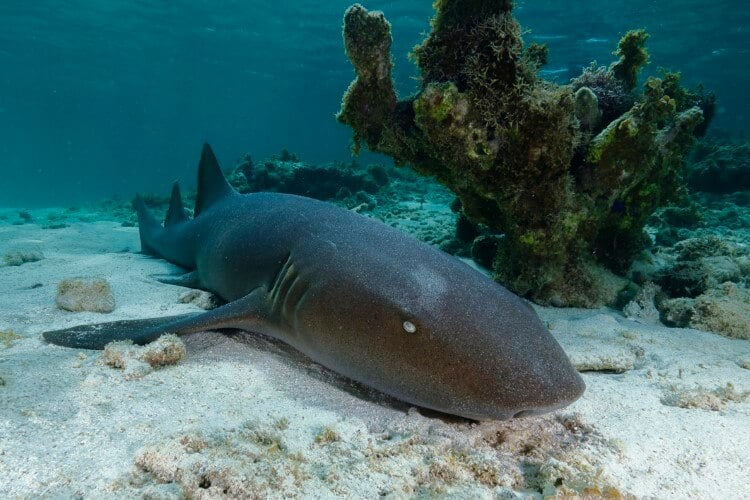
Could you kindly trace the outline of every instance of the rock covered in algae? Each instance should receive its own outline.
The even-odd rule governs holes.
[[[515,292],[545,304],[594,306],[614,299],[601,283],[602,271],[589,272],[598,266],[623,274],[644,244],[643,226],[653,210],[680,195],[682,161],[705,114],[700,95],[681,89],[676,73],[648,80],[642,96],[635,93],[638,73],[648,60],[645,31],[627,32],[616,53],[620,58],[608,68],[590,67],[568,87],[541,80],[536,72],[546,59],[546,51],[536,45],[525,47],[509,1],[471,0],[442,0],[435,2],[436,12],[430,33],[413,54],[421,73],[421,88],[415,96],[398,100],[391,77],[391,27],[381,12],[369,12],[358,3],[347,10],[344,19],[344,44],[357,75],[345,95],[337,119],[353,128],[355,153],[364,143],[370,149],[392,156],[397,165],[408,165],[446,185],[458,195],[463,215],[476,224],[483,224],[503,237],[493,260],[497,279]]]
[[[115,298],[110,285],[105,279],[99,278],[77,278],[73,279],[67,279],[60,282],[57,287],[57,292],[55,300],[56,305],[61,309],[74,312],[81,312],[86,311],[90,312],[111,313],[115,308]]]

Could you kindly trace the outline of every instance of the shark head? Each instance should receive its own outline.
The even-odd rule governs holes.
[[[344,256],[340,244],[329,250],[340,254],[330,262],[338,262],[305,295],[295,313],[300,342],[305,342],[305,330],[317,332],[303,350],[334,370],[398,398],[430,409],[478,420],[506,419],[543,413],[567,406],[582,395],[586,386],[565,353],[535,312],[525,301],[461,261],[423,244],[402,245],[397,236],[382,252],[358,252],[356,247],[347,248]],[[338,273],[338,268],[348,268],[347,274]],[[335,352],[324,346],[337,345]]]

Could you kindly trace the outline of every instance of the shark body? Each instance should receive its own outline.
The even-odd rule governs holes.
[[[476,420],[501,419],[538,414],[565,407],[582,395],[585,385],[558,343],[526,302],[463,262],[392,227],[328,203],[298,196],[273,193],[238,194],[227,182],[210,147],[205,144],[199,168],[199,187],[193,219],[187,216],[176,184],[164,225],[158,222],[138,197],[134,203],[138,215],[142,251],[191,270],[188,274],[165,282],[209,290],[228,302],[219,308],[202,313],[80,326],[43,334],[49,342],[70,347],[99,349],[112,340],[130,339],[142,345],[167,332],[181,334],[213,329],[238,329],[265,334],[284,341],[326,367],[411,404]]]

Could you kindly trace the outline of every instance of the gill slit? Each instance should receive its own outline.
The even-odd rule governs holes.
[[[291,252],[289,252],[283,262],[270,282],[270,297],[273,303],[275,303],[281,283],[288,270],[289,266],[291,266]]]
[[[295,331],[297,323],[299,308],[311,287],[308,281],[303,279],[302,274],[299,269],[294,263],[290,253],[285,262],[283,263],[273,281],[274,283],[270,293],[271,313],[277,320],[285,322]]]

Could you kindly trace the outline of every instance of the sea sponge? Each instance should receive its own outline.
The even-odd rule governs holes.
[[[105,365],[124,370],[125,379],[138,379],[148,374],[154,369],[176,364],[186,357],[186,347],[179,337],[173,334],[167,334],[161,336],[155,341],[145,346],[136,346],[130,341],[120,341],[108,343],[103,351],[101,358]]]
[[[607,67],[593,63],[584,69],[582,73],[571,81],[572,88],[576,92],[582,88],[588,88],[596,95],[598,106],[602,114],[599,126],[599,131],[631,108],[635,102],[635,96],[627,90],[620,80],[615,77]]]
[[[176,364],[184,358],[186,354],[186,347],[179,337],[173,334],[165,334],[155,341],[143,347],[138,354],[139,359],[144,361],[154,368],[162,367]]]
[[[596,128],[602,116],[598,103],[598,98],[594,92],[588,87],[582,87],[576,91],[574,96],[575,100],[575,114],[581,124],[581,127],[587,130],[592,130]]]
[[[78,312],[87,311],[91,312],[110,313],[115,309],[115,298],[110,285],[104,278],[76,278],[63,280],[58,284],[55,302],[58,307],[67,311]]]

